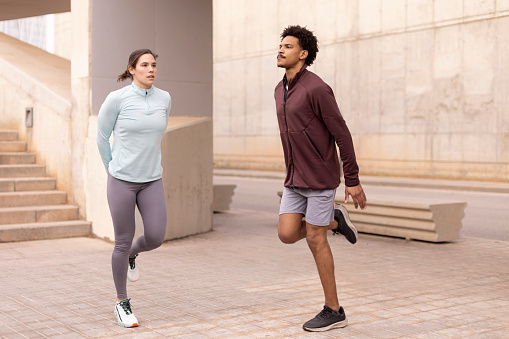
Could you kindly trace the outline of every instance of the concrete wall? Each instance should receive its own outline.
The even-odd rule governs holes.
[[[315,64],[309,69],[323,78],[333,89],[340,107],[353,135],[362,175],[416,176],[423,177],[509,181],[509,83],[507,79],[509,47],[509,0],[472,1],[468,0],[442,1],[422,0],[316,0],[296,3],[285,1],[254,1],[214,0],[214,159],[216,167],[284,169],[272,91],[284,72],[276,67],[277,48],[283,28],[291,24],[307,26],[318,36],[320,49]]]
[[[124,86],[131,82],[116,83],[117,76],[126,69],[130,52],[140,48],[149,48],[159,56],[157,60],[158,69],[156,86],[169,91],[172,96],[172,113],[181,116],[212,116],[212,0],[192,0],[188,1],[168,0],[92,0],[92,67],[91,72],[92,94],[92,114],[97,114],[102,103],[109,92]]]

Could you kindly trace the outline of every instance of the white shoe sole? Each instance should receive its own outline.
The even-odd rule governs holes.
[[[345,320],[335,323],[332,324],[328,326],[320,328],[309,328],[303,327],[304,330],[312,332],[322,332],[330,330],[337,328],[343,328],[347,326],[348,325],[348,321],[346,318]]]
[[[358,232],[356,228],[350,220],[348,210],[342,205],[339,204],[334,208],[340,210],[342,213],[345,221],[347,225],[354,234],[355,236],[355,244],[358,240]]]
[[[116,306],[114,309],[114,313],[115,315],[119,326],[127,328],[130,328],[139,326],[138,323],[134,323],[130,325],[122,322],[122,321],[119,315]]]

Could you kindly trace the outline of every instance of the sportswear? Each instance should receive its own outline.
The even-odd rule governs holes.
[[[166,130],[171,104],[171,98],[169,93],[154,86],[148,89],[142,89],[133,83],[110,93],[100,108],[98,119],[98,126],[96,140],[101,157],[107,172],[116,178],[124,181],[142,183],[156,180],[162,178],[161,153],[161,142]],[[113,132],[113,145],[110,149],[109,138]]]
[[[340,112],[332,90],[321,78],[306,69],[307,65],[304,65],[298,73],[288,82],[285,75],[275,88],[275,98],[278,121],[284,154],[287,174],[284,185],[286,187],[295,187],[321,190],[338,188],[340,181],[340,165],[336,147],[336,143],[339,148],[344,171],[345,186],[357,186],[360,182],[358,176],[358,170],[351,134]]]

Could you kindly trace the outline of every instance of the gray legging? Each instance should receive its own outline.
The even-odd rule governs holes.
[[[119,180],[109,174],[107,184],[107,196],[114,227],[115,239],[115,244],[112,256],[112,271],[118,300],[127,299],[126,284],[128,265],[128,256],[133,256],[141,252],[149,251],[160,246],[164,240],[167,220],[165,197],[161,179],[145,183],[135,183]],[[133,242],[135,231],[135,205],[137,205],[143,220],[144,228],[144,233]]]

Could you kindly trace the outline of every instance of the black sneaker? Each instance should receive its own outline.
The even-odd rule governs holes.
[[[342,328],[347,326],[348,322],[346,318],[346,314],[341,306],[338,312],[326,306],[324,306],[323,310],[319,313],[312,319],[308,321],[303,325],[303,329],[307,331],[320,332],[330,330],[336,328]]]
[[[344,236],[350,243],[355,244],[358,239],[358,235],[357,230],[351,221],[347,210],[344,206],[338,205],[334,212],[334,218],[338,223],[338,227],[332,231],[333,235],[340,234]]]

